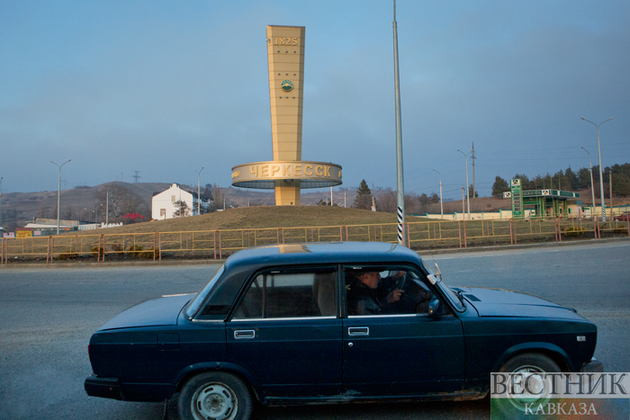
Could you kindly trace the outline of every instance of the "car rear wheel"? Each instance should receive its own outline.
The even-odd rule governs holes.
[[[223,372],[207,372],[195,376],[186,383],[182,389],[179,400],[179,409],[180,417],[184,420],[249,420],[252,410],[252,399],[248,387],[238,378],[231,374]]]

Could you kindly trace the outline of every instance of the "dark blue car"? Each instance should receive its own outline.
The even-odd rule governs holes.
[[[94,373],[84,381],[88,395],[131,401],[164,401],[179,392],[179,409],[182,419],[249,419],[254,400],[267,405],[415,399],[478,399],[488,395],[490,372],[600,371],[603,365],[593,358],[597,335],[596,326],[570,309],[533,296],[498,289],[450,288],[412,250],[386,243],[348,243],[279,245],[246,249],[231,256],[197,295],[172,296],[145,302],[116,315],[92,336],[88,349]]]

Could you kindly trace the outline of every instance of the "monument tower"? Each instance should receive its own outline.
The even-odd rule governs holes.
[[[289,26],[267,26],[267,41],[273,161],[261,162],[239,165],[232,168],[232,185],[239,187],[250,188],[275,189],[275,205],[300,205],[300,188],[322,188],[341,184],[341,166],[330,163],[302,161],[302,127],[303,105],[304,55],[305,27]]]

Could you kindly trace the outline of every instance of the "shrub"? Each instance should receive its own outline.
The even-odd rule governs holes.
[[[578,237],[584,235],[585,231],[586,231],[584,228],[571,226],[566,228],[565,228],[563,232],[564,232],[565,236],[570,237]]]
[[[151,248],[146,251],[141,253],[139,253],[138,258],[145,259],[152,259],[154,254],[154,250],[155,249]]]
[[[78,258],[80,256],[76,253],[63,253],[58,255],[58,260],[70,260]]]
[[[146,259],[153,258],[153,248],[149,249],[145,251],[142,245],[133,245],[128,248],[128,252],[131,256],[143,259]]]
[[[91,248],[92,256],[96,258],[98,257],[102,257],[104,255],[104,251],[103,247],[95,246]]]

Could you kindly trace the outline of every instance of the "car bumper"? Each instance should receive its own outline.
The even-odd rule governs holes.
[[[93,396],[114,399],[123,400],[123,398],[120,384],[117,378],[102,378],[91,374],[85,381],[84,387],[89,396]]]
[[[105,378],[94,375],[90,375],[85,381],[84,386],[88,395],[91,396],[128,401],[151,402],[159,402],[171,398],[174,390],[170,383],[147,383],[123,382],[122,384],[118,378]]]
[[[590,362],[585,364],[580,370],[580,372],[590,373],[599,372],[604,372],[604,367],[602,363],[597,359],[593,357]]]

